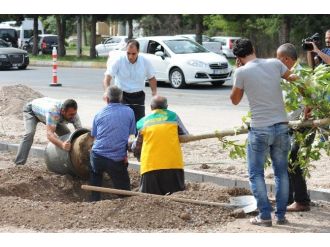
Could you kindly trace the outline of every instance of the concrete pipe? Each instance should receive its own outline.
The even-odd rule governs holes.
[[[48,170],[56,173],[63,174],[68,174],[79,177],[85,179],[89,179],[89,164],[90,150],[93,143],[93,139],[90,135],[90,130],[82,128],[83,129],[78,129],[71,133],[63,136],[59,137],[62,141],[69,140],[72,144],[70,152],[65,151],[57,146],[50,142],[48,144],[45,150],[45,160]]]

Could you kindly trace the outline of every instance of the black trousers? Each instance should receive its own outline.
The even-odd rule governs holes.
[[[163,170],[156,170],[144,173],[141,178],[140,185],[140,192],[153,194],[164,195],[170,193],[170,194],[178,191],[182,191],[185,189],[184,178],[184,169],[165,169]]]
[[[123,92],[123,98],[122,103],[127,105],[134,111],[135,119],[136,122],[145,116],[145,95],[144,91],[138,91],[140,92],[132,93]]]
[[[108,173],[112,181],[114,188],[124,190],[130,190],[130,180],[129,175],[127,170],[128,164],[126,160],[119,161],[115,161],[96,154],[92,151],[90,156],[91,170],[90,184],[94,186],[102,186],[103,176],[104,172]],[[101,193],[93,191],[91,195],[91,201],[97,201],[101,199]]]
[[[298,166],[297,165],[294,169],[293,163],[297,160],[300,147],[298,143],[294,141],[291,147],[291,151],[289,157],[289,164],[288,164],[291,171],[288,175],[289,175],[289,195],[288,204],[290,204],[294,202],[296,202],[300,203],[304,205],[309,205],[310,201],[310,198],[307,191],[307,187],[305,178],[304,178],[302,169]],[[315,133],[311,135],[305,140],[305,145],[307,146],[312,144],[314,140],[315,136]],[[299,132],[303,133],[304,132],[308,132],[309,130],[308,128],[304,128],[299,130]],[[294,138],[294,136],[292,133],[292,138]]]

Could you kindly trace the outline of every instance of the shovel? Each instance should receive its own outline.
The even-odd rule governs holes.
[[[242,208],[244,212],[245,213],[249,213],[253,212],[257,210],[257,203],[254,197],[255,196],[248,195],[244,195],[246,196],[231,197],[230,200],[230,205],[231,205]]]
[[[251,200],[250,196],[244,196],[229,198],[234,201],[229,203],[224,203],[204,201],[190,199],[175,197],[151,194],[146,193],[123,190],[109,188],[101,187],[86,185],[82,185],[81,188],[85,190],[109,193],[120,195],[131,196],[140,196],[151,197],[155,198],[166,199],[179,202],[197,204],[201,205],[216,206],[224,207],[234,209],[241,208],[244,212],[245,213],[253,212],[256,208],[257,207],[251,204],[253,203],[257,204],[256,203],[255,201]],[[252,197],[254,200],[253,196]],[[242,198],[245,197],[247,198]]]

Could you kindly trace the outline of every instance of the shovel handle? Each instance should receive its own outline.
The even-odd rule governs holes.
[[[163,199],[167,199],[173,201],[187,203],[197,204],[201,205],[214,206],[230,208],[236,208],[236,206],[226,203],[213,202],[196,200],[192,199],[181,198],[169,196],[158,195],[139,192],[135,192],[131,191],[123,190],[109,188],[101,187],[86,185],[82,185],[81,188],[85,190],[101,192],[106,193],[110,193],[119,195],[134,196],[141,196],[154,198]]]

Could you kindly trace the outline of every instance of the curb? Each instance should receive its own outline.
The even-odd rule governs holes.
[[[57,65],[60,67],[82,68],[106,68],[106,62],[79,62],[61,61],[57,61]],[[51,67],[53,66],[53,62],[51,61],[30,61],[29,66],[49,67]]]
[[[216,175],[208,172],[198,171],[193,170],[189,169],[185,169],[185,179],[189,181],[196,182],[208,182],[217,184],[217,185],[234,188],[244,188],[249,190],[250,188],[249,182],[239,179],[231,179],[220,175]],[[326,201],[330,202],[330,189],[312,189],[308,190],[311,200],[319,200]],[[17,151],[19,144],[11,144],[3,142],[0,142],[0,151]],[[43,158],[44,154],[45,148],[33,146],[30,151],[30,155]],[[275,188],[274,184],[270,184],[266,184],[268,192],[275,193]],[[141,166],[137,163],[129,163],[129,167],[135,170],[139,170]]]

